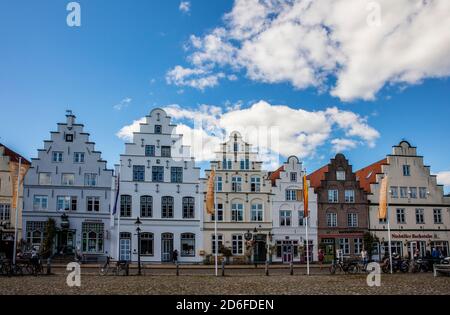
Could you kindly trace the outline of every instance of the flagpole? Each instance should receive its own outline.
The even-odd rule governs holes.
[[[307,266],[307,274],[309,277],[310,273],[310,269],[309,256],[309,246],[308,231],[308,227],[309,217],[310,216],[306,217],[306,248]]]
[[[215,275],[217,278],[218,274],[218,250],[219,252],[218,244],[217,225],[218,216],[217,209],[216,189],[216,168],[214,167],[214,208],[215,228],[215,250],[216,248],[215,255]]]
[[[306,219],[306,249],[307,269],[307,273],[308,277],[310,274],[310,270],[309,251],[309,237],[308,233],[309,217],[309,211],[308,207],[309,199],[307,201],[305,196],[309,195],[307,190],[309,189],[308,184],[307,186],[306,168],[304,169],[303,184],[303,190],[304,190],[303,194],[304,210],[304,216]]]
[[[392,255],[391,235],[390,224],[390,220],[389,205],[388,196],[386,196],[387,208],[387,218],[388,236],[389,253],[390,265],[390,273],[393,274]]]
[[[19,217],[18,212],[19,206],[20,186],[20,172],[22,159],[23,158],[19,157],[18,177],[17,188],[17,192],[15,210],[15,234],[14,238],[13,257],[13,264],[15,267],[16,263],[17,248],[18,228],[18,221]]]

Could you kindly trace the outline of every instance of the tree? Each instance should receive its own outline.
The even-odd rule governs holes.
[[[54,241],[56,234],[56,223],[54,219],[50,218],[49,218],[46,225],[45,232],[45,238],[43,242],[42,250],[41,251],[41,255],[45,258],[49,258],[53,253],[53,249]]]
[[[379,241],[378,237],[373,234],[369,232],[366,232],[364,235],[364,246],[368,254],[368,258],[371,259],[373,250],[373,244],[379,242]]]

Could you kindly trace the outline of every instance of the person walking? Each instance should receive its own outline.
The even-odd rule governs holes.
[[[177,264],[178,260],[178,251],[175,249],[173,252],[172,257],[174,265],[175,264]]]
[[[368,254],[365,248],[363,248],[361,252],[361,258],[363,266],[363,269],[366,270],[368,261]]]
[[[318,259],[320,267],[320,270],[322,270],[324,259],[324,254],[322,249],[319,249],[318,255]]]

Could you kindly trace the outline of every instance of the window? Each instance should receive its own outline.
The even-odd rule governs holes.
[[[98,197],[87,197],[87,211],[92,212],[99,212],[100,210],[100,198]]]
[[[408,191],[407,187],[400,187],[400,198],[408,198],[408,193],[407,189]]]
[[[235,142],[233,145],[233,148],[234,152],[238,152],[239,150],[239,143]]]
[[[350,254],[350,248],[349,239],[347,238],[342,238],[338,240],[340,241],[339,242],[340,248],[345,256]]]
[[[281,210],[280,213],[280,226],[291,226],[291,224],[292,212],[287,210]]]
[[[49,173],[39,173],[39,185],[51,185],[51,174]]]
[[[92,186],[90,187],[96,186],[97,182],[97,174],[93,173],[88,173],[86,174],[85,175],[85,186]]]
[[[408,165],[403,165],[403,175],[406,176],[410,176],[410,166]]]
[[[155,134],[161,134],[162,132],[162,126],[160,125],[155,125],[154,132],[155,130]]]
[[[3,222],[10,222],[10,204],[0,204],[0,223]]]
[[[155,146],[153,145],[146,145],[145,148],[145,156],[150,157],[154,157],[155,155]]]
[[[232,221],[234,222],[238,222],[243,221],[243,204],[237,203],[233,203],[232,206]]]
[[[419,187],[419,198],[424,199],[428,198],[427,197],[427,188],[425,187]]]
[[[298,211],[299,221],[299,226],[304,226],[305,224],[304,212],[305,211],[302,210]]]
[[[441,209],[433,209],[434,223],[437,224],[442,224],[442,213]]]
[[[145,166],[139,165],[134,165],[133,168],[133,181],[137,182],[141,182],[145,181]]]
[[[212,237],[212,253],[214,254],[218,253],[218,250],[216,248],[216,241],[215,234],[213,234]],[[217,236],[217,247],[220,251],[220,249],[223,245],[223,235],[219,234]]]
[[[63,162],[63,152],[59,152],[55,151],[56,152],[52,152],[52,161],[56,163],[60,163]]]
[[[295,172],[291,172],[290,175],[290,181],[293,182],[297,182],[297,173]]]
[[[85,153],[81,152],[75,152],[74,155],[74,163],[84,163],[85,161]]]
[[[346,179],[346,175],[345,171],[337,171],[336,174],[336,179],[339,181],[344,181]]]
[[[361,253],[363,246],[363,239],[359,238],[355,238],[354,241],[354,253],[355,255],[359,255]]]
[[[232,179],[232,191],[235,192],[241,192],[242,190],[242,178],[239,176],[233,176]]]
[[[232,235],[232,254],[235,255],[243,255],[243,236],[241,235]]]
[[[415,187],[410,187],[410,197],[414,199],[418,198],[417,197],[417,188]]]
[[[77,209],[77,197],[75,196],[58,196],[57,199],[57,211],[76,211]]]
[[[152,217],[153,204],[153,200],[152,196],[141,196],[140,200],[141,212],[141,217]]]
[[[63,173],[62,176],[61,184],[65,186],[72,186],[74,185],[75,175],[73,174]]]
[[[223,169],[232,169],[232,162],[231,160],[227,160],[225,157],[223,160]]]
[[[161,217],[164,218],[173,218],[174,214],[174,198],[169,196],[164,196],[166,197],[162,197],[162,201],[161,212],[162,210]]]
[[[263,205],[261,204],[252,204],[251,209],[251,221],[256,221],[260,222],[263,221]]]
[[[398,224],[402,224],[406,223],[405,214],[405,209],[396,209],[397,221]]]
[[[337,227],[337,214],[335,213],[328,213],[326,214],[327,222],[327,226],[330,227]]]
[[[416,209],[416,224],[422,224],[426,223],[424,221],[424,209]]]
[[[174,183],[182,183],[183,181],[183,168],[181,167],[171,167],[171,182]]]
[[[391,186],[390,189],[391,193],[391,197],[394,198],[398,198],[398,187],[394,186]]]
[[[247,170],[250,169],[250,163],[249,159],[246,159],[245,162],[245,167]]]
[[[331,203],[338,203],[338,190],[328,190],[328,202]]]
[[[68,142],[73,142],[74,137],[73,134],[66,134],[65,137],[65,141]]]
[[[241,160],[240,163],[240,168],[241,170],[245,170],[245,160]]]
[[[35,195],[33,201],[33,209],[36,210],[47,210],[48,208],[48,196],[40,195]]]
[[[217,209],[216,209],[218,217],[217,216],[217,221],[223,221],[223,204],[219,203],[218,205],[217,203]],[[211,220],[214,221],[215,221],[215,216],[213,213],[211,216]]]
[[[260,192],[261,186],[261,178],[259,177],[252,177],[251,180],[251,192]]]
[[[185,233],[181,234],[181,256],[184,257],[194,257],[195,255],[195,234],[189,233]]]
[[[357,213],[348,213],[348,227],[358,227],[358,217]]]
[[[103,240],[104,232],[104,227],[103,223],[82,223],[82,251],[90,253],[102,253],[103,249],[104,239]]]
[[[183,200],[183,218],[188,219],[194,219],[195,217],[195,199],[192,197],[184,197]]]
[[[153,166],[152,169],[152,181],[155,182],[163,182],[164,180],[164,167],[162,166]]]
[[[131,217],[132,213],[132,199],[130,195],[122,195],[121,198],[120,209],[120,213],[121,217]]]
[[[355,191],[353,190],[345,190],[345,202],[348,203],[354,203],[355,201]]]
[[[222,176],[217,176],[216,179],[216,189],[219,193],[220,192],[223,190],[223,181]]]
[[[297,190],[289,189],[290,190],[286,190],[286,201],[296,201],[297,199]]]
[[[171,147],[169,146],[162,146],[161,149],[161,157],[171,157]]]
[[[26,224],[27,238],[27,242],[33,246],[38,247],[41,245],[44,239],[44,233],[46,225],[46,222],[42,221],[27,221]]]
[[[154,237],[153,233],[143,232],[145,233],[141,233],[140,240],[140,245],[141,255],[149,256],[153,256],[154,254]]]

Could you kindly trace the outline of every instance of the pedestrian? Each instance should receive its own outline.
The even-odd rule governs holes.
[[[324,258],[324,254],[322,249],[319,249],[318,256],[319,266],[320,264],[320,270],[322,270]]]
[[[437,250],[435,249],[437,248],[432,248],[432,257],[435,258],[439,258],[439,254]]]
[[[361,258],[363,265],[364,270],[365,270],[368,262],[368,254],[365,248],[363,248],[361,252]]]
[[[415,260],[419,258],[420,256],[420,252],[418,248],[416,248],[414,254],[414,258]]]
[[[173,252],[172,256],[173,262],[175,265],[178,261],[178,251],[175,249]]]

